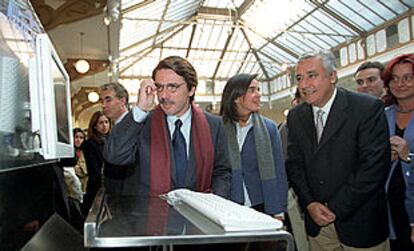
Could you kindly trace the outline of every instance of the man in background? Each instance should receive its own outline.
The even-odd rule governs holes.
[[[376,61],[372,62],[368,61],[359,66],[354,75],[357,86],[357,91],[361,93],[365,93],[373,96],[378,98],[382,98],[385,93],[384,83],[382,79],[382,74],[384,67],[382,63]]]
[[[124,86],[119,83],[108,83],[103,85],[99,87],[100,96],[102,107],[104,114],[113,121],[114,125],[118,123],[127,115],[128,111],[128,93]]]
[[[129,95],[127,91],[124,86],[117,82],[112,82],[100,86],[99,91],[102,108],[104,114],[111,120],[114,125],[120,122],[128,113],[128,107]],[[107,193],[117,194],[121,193],[123,182],[122,184],[122,180],[127,176],[131,174],[125,171],[129,169],[127,167],[121,168],[113,166],[106,161],[104,161],[104,167],[103,171],[104,175],[104,185]]]

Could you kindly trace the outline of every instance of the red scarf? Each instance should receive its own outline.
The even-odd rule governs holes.
[[[170,147],[167,124],[165,120],[165,115],[159,106],[154,111],[152,115],[151,126],[150,166],[150,196],[157,196],[169,192],[171,189],[171,161],[169,145]],[[211,188],[211,182],[214,160],[214,148],[211,137],[210,128],[206,118],[201,109],[192,104],[191,138],[194,149],[196,165],[197,191],[204,192],[210,192]]]

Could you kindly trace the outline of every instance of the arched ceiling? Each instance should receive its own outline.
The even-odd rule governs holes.
[[[270,81],[285,71],[287,66],[292,65],[299,55],[311,51],[334,48],[357,37],[364,37],[367,32],[408,11],[414,6],[413,0],[290,0],[196,0],[192,1],[182,0],[121,0],[120,4],[122,29],[120,30],[119,57],[116,61],[119,65],[119,79],[137,79],[148,78],[158,61],[169,55],[178,55],[188,58],[195,66],[201,80],[215,82],[223,82],[236,73],[257,73],[262,81]]]
[[[274,94],[290,89],[290,80],[289,69],[295,63],[298,56],[306,52],[324,49],[336,50],[350,42],[359,39],[364,40],[377,29],[413,12],[414,0],[30,0],[45,26],[73,80],[71,84],[75,103],[86,109],[84,94],[104,83],[119,79],[131,93],[131,103],[135,101],[139,81],[144,78],[149,78],[153,69],[160,60],[170,55],[179,55],[187,58],[195,67],[199,76],[199,84],[196,97],[196,102],[207,104],[218,102],[222,90],[228,78],[240,72],[258,74],[264,93],[262,101],[271,101]],[[79,58],[87,58],[92,64],[92,71],[84,75],[80,75],[73,70],[73,62]],[[83,49],[80,49],[80,32],[85,33]],[[74,107],[76,118],[85,109]],[[367,48],[362,41],[361,48],[366,52]]]

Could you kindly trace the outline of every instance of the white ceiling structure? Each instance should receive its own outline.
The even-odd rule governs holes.
[[[298,56],[309,51],[331,49],[358,37],[362,37],[372,30],[412,9],[414,5],[414,0],[277,0],[160,0],[121,0],[120,7],[121,28],[119,38],[119,54],[115,60],[120,81],[132,92],[136,92],[138,80],[151,77],[152,70],[161,59],[171,55],[177,55],[187,58],[195,67],[200,78],[199,95],[210,96],[220,95],[227,79],[240,72],[258,74],[265,91],[270,82],[285,72],[288,67],[295,63]]]
[[[47,29],[64,61],[71,58],[85,58],[97,60],[109,60],[110,67],[96,74],[87,75],[72,82],[75,90],[81,87],[98,86],[106,82],[117,80],[124,84],[131,94],[131,102],[135,101],[140,80],[151,77],[152,70],[161,59],[171,55],[177,55],[187,58],[196,68],[199,78],[196,101],[201,102],[218,102],[227,79],[238,73],[249,73],[258,74],[262,86],[264,102],[271,100],[270,96],[289,88],[291,84],[279,79],[287,74],[299,55],[311,51],[327,49],[335,49],[359,38],[365,38],[378,28],[408,13],[413,13],[414,0],[107,0],[105,6],[99,13],[71,22]],[[43,0],[57,12],[65,6],[73,5],[74,9],[80,13],[85,6],[91,8],[100,6],[104,0]],[[80,32],[85,33],[82,53],[80,46]],[[35,5],[43,1],[31,0]]]

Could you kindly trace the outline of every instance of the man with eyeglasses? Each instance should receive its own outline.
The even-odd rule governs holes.
[[[124,165],[134,163],[134,170],[130,171],[131,175],[125,178],[122,194],[147,194],[151,196],[157,196],[178,188],[188,188],[192,190],[204,192],[212,192],[224,197],[229,197],[231,177],[231,170],[228,158],[227,143],[221,118],[201,111],[193,102],[198,81],[196,72],[193,67],[186,59],[176,56],[166,58],[160,62],[153,71],[151,80],[143,80],[140,85],[137,104],[113,130],[105,145],[104,155],[107,161],[116,165]]]
[[[372,62],[368,61],[359,66],[354,75],[357,86],[357,91],[361,93],[365,93],[378,98],[382,98],[385,93],[384,82],[381,77],[384,67],[382,63],[376,61]]]

